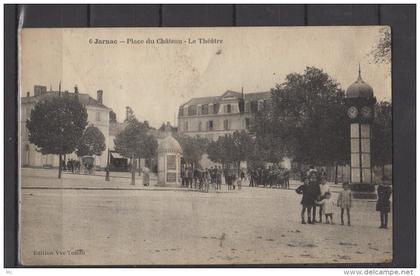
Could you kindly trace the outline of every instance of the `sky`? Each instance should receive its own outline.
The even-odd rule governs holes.
[[[57,91],[61,80],[61,90],[74,91],[74,85],[78,86],[80,92],[89,94],[96,99],[96,90],[103,90],[104,104],[116,111],[118,121],[123,121],[125,116],[125,107],[130,105],[139,120],[148,120],[155,128],[167,121],[174,123],[179,106],[193,97],[216,96],[223,94],[227,90],[250,92],[268,91],[277,84],[284,82],[286,75],[290,73],[303,73],[307,66],[314,66],[322,69],[338,82],[344,90],[357,79],[359,62],[362,70],[362,78],[372,86],[377,99],[391,101],[391,64],[375,64],[370,53],[380,39],[380,26],[361,26],[357,27],[245,27],[227,28],[223,27],[205,28],[111,28],[23,29],[20,36],[20,95],[25,96],[28,90],[33,96],[33,85],[44,85]],[[182,44],[167,43],[158,45],[158,39],[180,40]],[[199,38],[221,40],[221,43],[199,43]],[[114,41],[118,44],[95,44],[96,39]],[[127,43],[131,39],[139,43]],[[153,40],[154,44],[145,42]]]

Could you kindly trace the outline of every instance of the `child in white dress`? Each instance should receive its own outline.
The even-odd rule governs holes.
[[[325,223],[328,224],[334,224],[333,219],[333,215],[334,211],[333,211],[335,203],[332,199],[331,197],[331,193],[330,192],[326,192],[323,199],[315,203],[322,205],[323,214],[325,215]]]

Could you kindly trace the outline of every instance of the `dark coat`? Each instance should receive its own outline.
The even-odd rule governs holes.
[[[391,186],[379,185],[377,189],[378,198],[376,206],[376,210],[382,212],[390,212],[390,208],[391,202],[390,204],[390,199],[392,192]]]
[[[318,200],[321,194],[320,188],[319,186],[319,182],[317,181],[311,181],[309,184],[309,191],[313,200],[313,203],[316,200]]]
[[[314,204],[315,198],[313,198],[313,192],[312,194],[310,185],[301,185],[295,190],[297,194],[302,194],[302,198],[301,203],[303,206],[311,206]]]

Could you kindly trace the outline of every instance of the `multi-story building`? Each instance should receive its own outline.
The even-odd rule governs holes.
[[[255,113],[263,107],[266,101],[270,100],[271,92],[242,93],[233,91],[227,91],[220,96],[193,98],[179,107],[178,118],[178,132],[190,136],[197,136],[206,138],[210,140],[216,140],[221,136],[228,134],[232,134],[234,131],[249,130],[251,125],[251,121]]]
[[[97,90],[97,99],[92,98],[89,94],[79,93],[79,92],[76,86],[74,92],[62,91],[52,91],[51,88],[48,92],[46,86],[34,85],[34,94],[31,96],[29,91],[26,96],[21,98],[21,114],[20,119],[21,141],[21,166],[42,167],[56,167],[59,165],[58,156],[49,154],[45,155],[38,151],[36,146],[30,143],[28,137],[28,130],[26,127],[26,120],[30,118],[31,111],[38,102],[44,100],[54,97],[58,97],[60,93],[63,94],[67,93],[73,95],[77,92],[79,100],[86,109],[88,116],[88,125],[93,125],[99,129],[104,134],[106,146],[106,149],[101,156],[95,156],[95,165],[102,168],[106,167],[107,163],[107,154],[110,143],[109,126],[109,114],[111,109],[103,104],[103,90]],[[77,159],[76,155],[73,153],[66,156],[66,158],[70,158]]]

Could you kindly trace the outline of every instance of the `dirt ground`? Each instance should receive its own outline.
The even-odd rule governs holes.
[[[320,224],[303,226],[300,222],[300,197],[292,190],[253,188],[246,187],[241,190],[205,193],[179,190],[121,190],[45,189],[49,184],[58,182],[46,176],[43,190],[29,185],[21,191],[21,260],[24,265],[141,265],[174,264],[266,264],[315,263],[365,263],[390,261],[392,257],[392,224],[388,230],[378,229],[379,216],[375,209],[375,203],[368,201],[356,201],[352,210],[352,226],[340,226],[339,221],[339,208],[335,210],[335,225]],[[43,177],[24,175],[23,183],[42,182]],[[75,186],[81,185],[81,179],[65,181],[75,181]],[[82,184],[89,187],[91,177]]]

